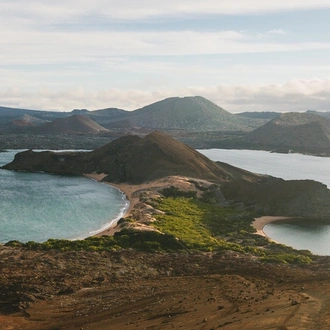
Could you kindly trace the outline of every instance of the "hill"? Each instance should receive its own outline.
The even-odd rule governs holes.
[[[245,137],[245,141],[253,147],[268,149],[273,149],[283,151],[292,151],[317,154],[330,154],[330,120],[315,114],[307,113],[285,113],[283,114],[250,133]]]
[[[85,109],[80,110],[76,109],[72,111],[71,111],[70,115],[82,115],[87,117],[99,124],[101,125],[108,124],[108,123],[125,119],[129,111],[124,110],[116,108],[105,108],[107,109],[102,109],[90,111]]]
[[[57,134],[98,134],[103,132],[107,132],[108,130],[90,119],[84,116],[80,115],[75,115],[65,118],[60,118],[55,120],[51,122],[46,123],[37,128],[37,132],[43,132]]]
[[[34,152],[30,150],[22,153],[17,154],[13,162],[4,167],[7,169],[16,170],[37,171],[41,171],[60,174],[70,174],[81,175],[85,173],[103,173],[107,174],[106,180],[112,182],[122,182],[139,183],[172,175],[182,175],[191,177],[216,181],[229,181],[238,176],[238,171],[241,177],[248,176],[251,180],[258,176],[243,170],[237,170],[233,176],[230,171],[223,168],[196,151],[180,142],[175,140],[164,134],[158,132],[154,132],[141,139],[139,136],[125,136],[109,143],[102,147],[87,153],[72,153]]]
[[[108,128],[112,128],[124,126],[133,127],[144,127],[154,129],[169,130],[218,131],[249,131],[265,123],[257,119],[245,118],[238,116],[232,114],[208,100],[199,96],[193,97],[176,97],[168,98],[136,110],[127,113],[125,120],[114,122],[104,126]]]
[[[45,123],[46,123],[46,121],[32,116],[30,115],[25,114],[21,116],[12,120],[10,123],[11,125],[19,127],[34,127],[39,126]]]

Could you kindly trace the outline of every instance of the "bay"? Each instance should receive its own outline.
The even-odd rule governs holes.
[[[43,242],[50,238],[74,239],[87,237],[110,226],[115,221],[121,217],[128,206],[128,202],[122,193],[112,186],[100,183],[84,177],[63,176],[40,173],[29,173],[0,170],[0,244],[11,240]],[[0,153],[0,167],[12,160],[17,150],[12,150]]]
[[[324,183],[330,189],[330,158],[298,154],[293,153],[287,154],[273,153],[265,151],[247,150],[237,150],[210,149],[206,150],[197,150],[212,160],[224,162],[240,168],[245,169],[254,173],[266,174],[287,180],[291,180],[310,179]],[[292,221],[280,221],[267,224],[263,229],[266,235],[276,241],[298,249],[309,250],[315,254],[324,255],[330,255],[330,224],[323,221],[307,220],[296,220]]]

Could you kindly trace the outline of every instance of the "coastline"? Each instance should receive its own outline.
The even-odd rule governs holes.
[[[116,232],[120,231],[120,228],[116,228],[117,224],[121,217],[127,217],[130,213],[133,207],[133,203],[131,197],[132,192],[128,189],[127,189],[129,185],[111,183],[102,181],[106,174],[102,173],[103,174],[90,173],[92,174],[82,174],[86,177],[90,179],[110,185],[115,188],[119,190],[125,197],[128,203],[128,207],[124,209],[121,215],[122,216],[117,218],[118,219],[113,219],[106,228],[102,229],[103,228],[96,230],[94,234],[91,234],[91,236],[100,237],[104,235],[111,236],[113,236]],[[135,201],[134,205],[137,203]]]
[[[171,176],[147,182],[140,184],[117,183],[102,181],[107,174],[97,174],[93,173],[91,174],[84,174],[84,176],[96,181],[104,183],[110,185],[115,188],[121,191],[124,195],[129,203],[129,206],[124,214],[122,214],[122,217],[125,218],[131,215],[135,212],[138,212],[139,216],[143,215],[143,210],[141,210],[141,200],[140,202],[141,193],[147,190],[155,191],[157,194],[157,190],[163,189],[174,185],[178,185],[184,188],[193,186],[193,184],[189,182],[189,178],[178,176]],[[91,236],[95,236],[99,237],[104,235],[111,236],[118,232],[122,229],[121,225],[117,225],[118,221],[114,221],[109,227],[94,234]],[[141,223],[139,225],[139,229],[147,229],[148,227]]]
[[[117,183],[102,181],[106,174],[102,173],[103,174],[96,174],[84,174],[84,176],[96,181],[104,183],[109,185],[119,190],[126,198],[129,204],[128,208],[125,211],[122,215],[123,218],[128,217],[131,213],[140,200],[140,195],[136,192],[149,188],[158,186],[159,187],[168,185],[168,182],[164,179],[157,180],[150,182],[136,185],[124,183]],[[110,224],[110,226],[92,235],[93,236],[100,237],[104,235],[113,236],[117,232],[121,230],[120,226],[117,226],[118,220]]]
[[[258,218],[255,218],[251,225],[257,230],[256,234],[263,236],[275,242],[274,240],[267,236],[263,229],[267,224],[277,221],[281,220],[285,220],[292,219],[292,217],[284,216],[263,216]]]
[[[169,178],[156,180],[151,182],[136,185],[124,183],[115,183],[102,181],[106,174],[102,173],[103,174],[84,174],[84,176],[96,181],[108,184],[116,188],[123,193],[127,200],[129,204],[128,208],[123,212],[122,217],[128,217],[139,202],[139,196],[138,192],[145,189],[153,187],[164,187],[169,185]],[[256,234],[263,236],[274,242],[262,229],[268,224],[276,221],[292,219],[292,217],[284,216],[262,216],[253,220],[252,225],[256,230]],[[111,236],[120,231],[121,230],[120,226],[117,226],[117,223],[120,218],[112,223],[106,228],[92,235],[99,237],[104,235]]]

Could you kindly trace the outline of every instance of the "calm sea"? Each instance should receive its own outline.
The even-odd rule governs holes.
[[[61,176],[38,173],[13,172],[0,169],[0,244],[12,240],[26,242],[31,240],[41,242],[45,241],[49,238],[58,238],[73,239],[86,237],[110,226],[111,222],[115,221],[122,216],[128,206],[128,202],[120,191],[106,184],[99,183],[84,177]],[[12,160],[17,150],[11,150],[7,152],[0,152],[0,167]]]
[[[330,189],[330,158],[324,157],[319,157],[297,154],[280,154],[263,151],[247,150],[233,150],[211,149],[209,150],[197,150],[212,160],[225,162],[237,167],[242,168],[255,173],[270,175],[288,180],[293,179],[312,179],[324,183]],[[284,221],[269,224],[264,227],[264,232],[270,237],[276,241],[280,242],[298,249],[306,249],[316,254],[323,255],[330,255],[330,224],[320,222],[300,221]]]

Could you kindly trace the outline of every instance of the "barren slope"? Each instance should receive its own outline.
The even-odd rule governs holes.
[[[103,132],[107,132],[108,130],[90,119],[84,116],[80,115],[74,115],[69,117],[57,119],[49,123],[45,123],[38,128],[38,132],[54,133],[59,134],[63,133],[66,134],[97,134]]]

